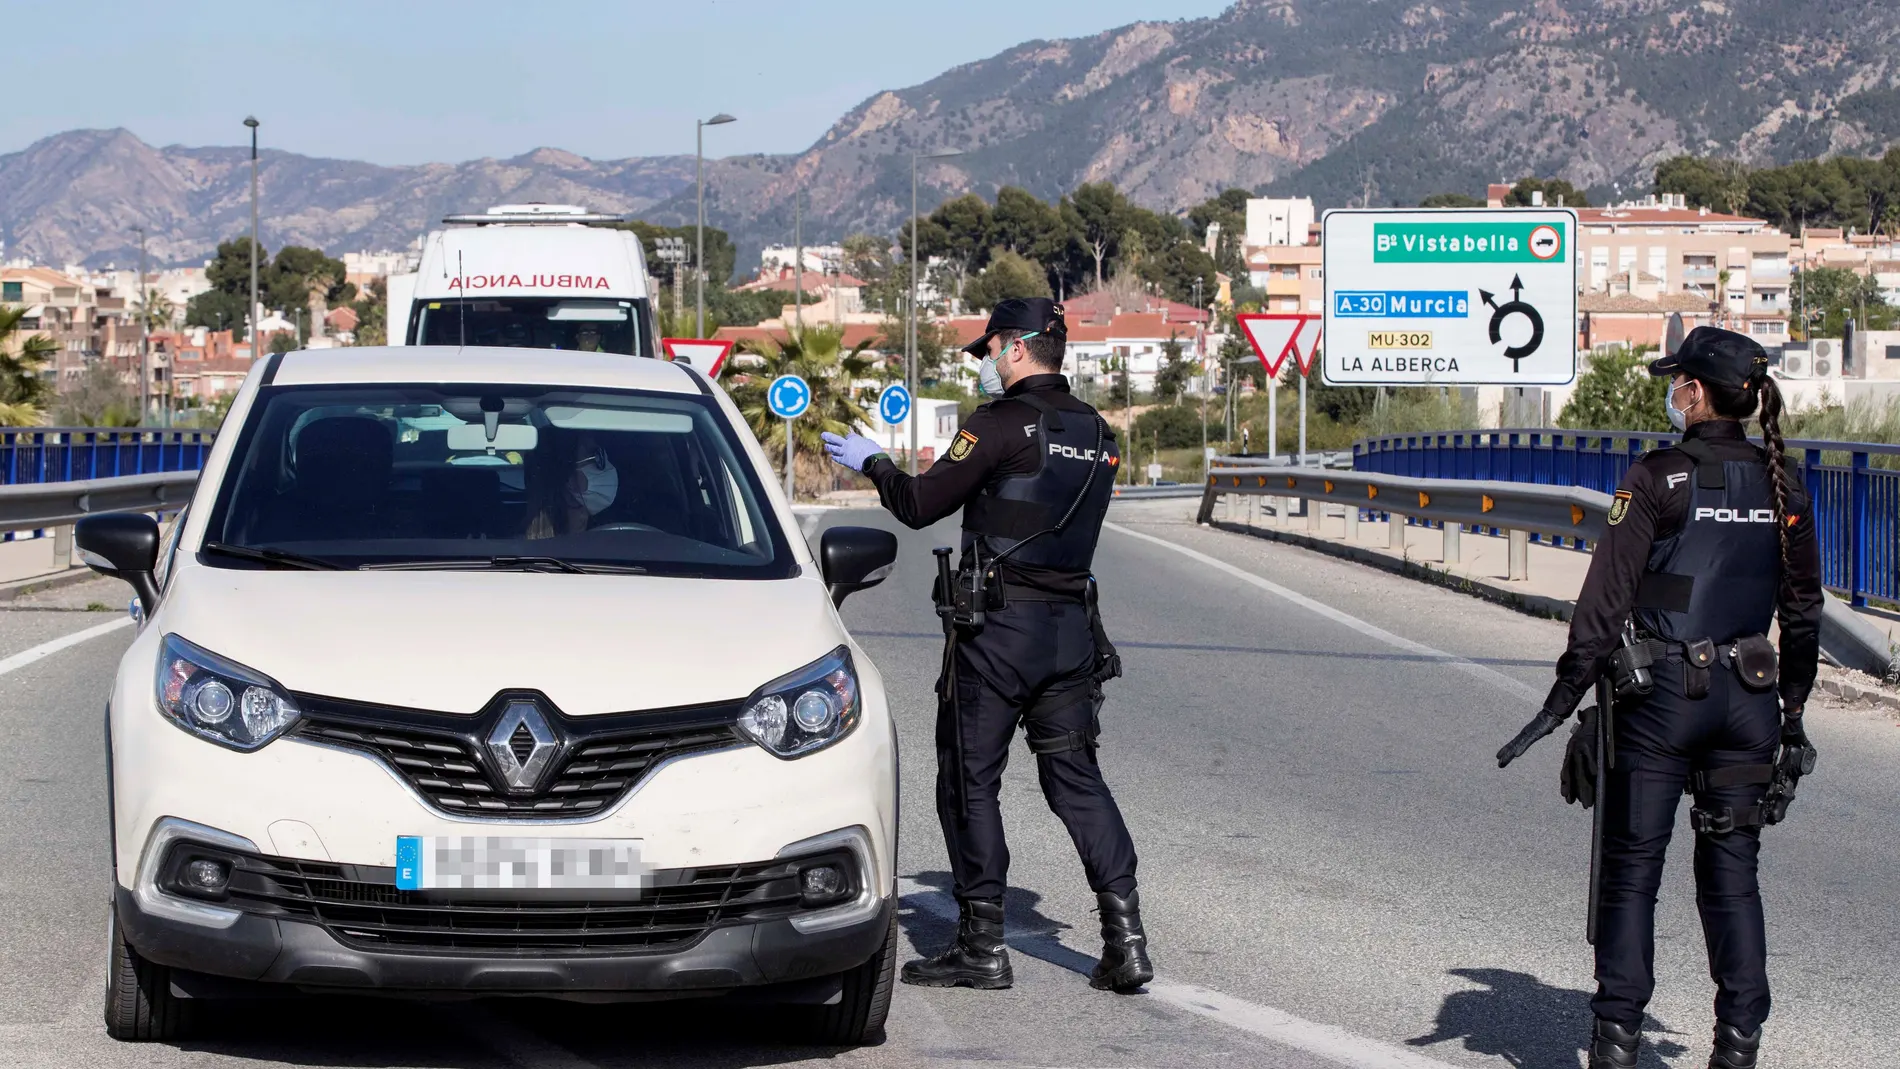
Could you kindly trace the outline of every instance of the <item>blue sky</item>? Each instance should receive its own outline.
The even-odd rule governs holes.
[[[694,118],[728,110],[742,121],[708,132],[708,155],[795,151],[809,145],[843,112],[881,89],[907,86],[1030,39],[1085,35],[1134,21],[1199,17],[1219,12],[1229,0],[784,0],[543,0],[537,3],[336,0],[321,4],[188,0],[181,4],[97,0],[82,4],[8,4],[5,76],[15,105],[0,114],[0,152],[13,152],[46,135],[77,127],[126,127],[151,144],[234,144],[246,140],[241,118],[256,113],[264,145],[296,152],[393,164],[511,156],[546,144],[598,158],[692,152]]]

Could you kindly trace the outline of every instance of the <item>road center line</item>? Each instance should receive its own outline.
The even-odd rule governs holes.
[[[0,675],[4,675],[34,663],[56,653],[89,640],[131,625],[132,621],[128,615],[117,619],[57,638],[0,660]]]
[[[1292,590],[1230,563],[1171,541],[1111,522],[1103,524],[1105,529],[1166,548],[1254,586],[1323,617],[1390,645],[1444,664],[1493,686],[1517,699],[1540,704],[1546,696],[1543,692],[1492,669],[1456,655],[1404,638],[1350,614]]]
[[[1145,986],[1146,995],[1174,1007],[1260,1037],[1356,1069],[1453,1069],[1452,1065],[1400,1047],[1196,985],[1158,979]],[[1007,942],[1016,951],[1085,976],[1095,959],[1062,944],[1054,933],[1010,935]],[[955,905],[946,894],[907,878],[899,879],[901,903],[948,922],[957,921]]]

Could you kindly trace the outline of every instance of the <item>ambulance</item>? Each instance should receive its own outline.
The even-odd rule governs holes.
[[[450,215],[426,238],[417,271],[388,279],[390,344],[553,349],[606,352],[663,358],[650,298],[648,273],[639,236],[629,231],[590,225],[623,221],[621,216],[593,213],[580,206],[530,203],[496,206],[479,215]]]

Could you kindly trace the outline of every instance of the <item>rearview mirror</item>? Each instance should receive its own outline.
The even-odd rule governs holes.
[[[526,424],[497,424],[492,442],[481,424],[470,423],[447,428],[445,435],[447,448],[452,452],[469,452],[493,450],[503,452],[515,451],[520,452],[532,451],[538,446],[538,427]]]
[[[140,513],[121,512],[86,516],[76,521],[74,537],[82,560],[97,573],[127,581],[138,595],[147,614],[155,608],[158,598],[154,574],[160,543],[159,525],[153,517]]]
[[[849,594],[878,585],[891,573],[898,546],[896,535],[884,529],[849,526],[827,528],[822,534],[819,553],[821,569],[835,607]]]

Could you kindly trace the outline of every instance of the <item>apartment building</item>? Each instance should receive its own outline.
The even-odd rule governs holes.
[[[1309,244],[1249,246],[1242,253],[1248,266],[1250,283],[1265,293],[1261,310],[1265,312],[1319,314],[1324,310],[1323,248],[1316,240]]]
[[[1627,279],[1638,277],[1635,290],[1653,286],[1656,296],[1686,296],[1710,303],[1717,323],[1749,334],[1773,350],[1788,341],[1789,290],[1794,274],[1790,237],[1761,219],[1689,207],[1680,195],[1664,195],[1602,208],[1577,208],[1580,289],[1584,295],[1611,293],[1612,279],[1625,279],[1625,294],[1632,292]]]

